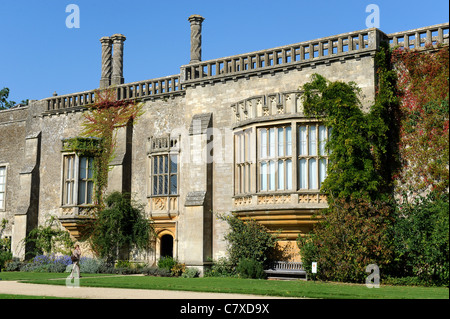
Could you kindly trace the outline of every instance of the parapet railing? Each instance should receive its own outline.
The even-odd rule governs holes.
[[[127,83],[113,87],[115,88],[118,100],[154,98],[171,95],[183,91],[180,82],[180,76],[176,75],[149,80]],[[91,90],[77,93],[51,97],[43,100],[47,102],[47,111],[61,110],[74,107],[87,106],[95,102],[95,94],[96,90]]]
[[[335,57],[341,57],[350,53],[352,54],[365,53],[377,49],[380,35],[385,36],[382,32],[374,28],[317,39],[280,47],[217,59],[186,65],[181,67],[182,84],[215,78],[248,74],[269,71],[279,68],[283,69],[300,64],[303,62],[311,62],[326,58]]]
[[[400,32],[392,33],[387,35],[389,39],[390,47],[395,48],[401,47],[409,49],[416,49],[425,48],[429,44],[434,45],[438,43],[448,45],[449,41],[449,23],[440,24],[426,27]]]
[[[181,74],[142,81],[123,84],[115,87],[118,99],[143,99],[174,95],[185,91],[184,86],[209,81],[219,81],[229,78],[233,79],[242,76],[258,75],[277,70],[287,70],[291,68],[301,68],[304,64],[312,66],[316,63],[327,63],[332,59],[344,60],[350,56],[358,58],[377,50],[381,41],[388,41],[391,47],[402,47],[412,49],[422,48],[426,47],[427,43],[432,44],[440,43],[449,45],[449,22],[436,25],[402,32],[392,33],[387,35],[375,28],[357,31],[318,39],[275,48],[200,62],[181,66]],[[57,110],[89,105],[95,102],[95,90],[81,92],[59,96],[55,96],[45,99],[48,111]]]

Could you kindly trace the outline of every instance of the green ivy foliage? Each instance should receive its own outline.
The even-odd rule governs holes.
[[[319,263],[320,271],[318,275],[319,279],[361,283],[366,276],[365,269],[369,264],[376,264],[381,268],[386,269],[393,259],[392,241],[388,235],[393,223],[394,209],[395,205],[392,199],[392,174],[397,169],[398,155],[396,151],[398,140],[398,133],[396,117],[398,113],[398,100],[396,96],[395,74],[391,70],[389,50],[385,46],[375,57],[377,69],[377,91],[375,103],[365,113],[359,99],[361,91],[354,82],[346,83],[339,81],[331,82],[318,74],[314,74],[311,81],[303,86],[304,95],[303,99],[306,116],[319,118],[328,126],[332,128],[332,133],[326,146],[329,152],[329,163],[327,176],[320,190],[327,195],[329,208],[321,212],[321,216],[312,233],[298,239],[298,245],[307,269],[313,260]]]
[[[396,76],[390,64],[390,50],[384,46],[376,55],[375,60],[377,68],[377,91],[375,103],[371,107],[369,113],[364,113],[359,98],[361,91],[354,82],[345,83],[340,81],[331,82],[319,74],[313,74],[311,82],[305,84],[302,88],[304,92],[303,98],[305,115],[320,118],[328,126],[332,128],[331,137],[327,144],[329,152],[329,161],[328,176],[324,182],[321,191],[328,195],[329,200],[341,198],[363,198],[373,200],[383,199],[392,193],[392,175],[398,167],[398,125],[399,103],[396,90]]]
[[[369,137],[369,131],[367,127],[367,116],[361,111],[361,104],[358,98],[359,90],[355,83],[331,82],[318,74],[313,74],[311,82],[303,85],[304,97],[304,111],[307,116],[323,118],[324,124],[332,128],[331,137],[327,144],[329,151],[329,162],[328,175],[322,186],[321,191],[328,195],[329,199],[348,198],[355,197],[374,198],[378,196],[378,191],[381,180],[375,168],[373,155],[371,151],[372,147]]]
[[[448,72],[443,76],[443,70],[448,70],[448,48],[440,49],[437,55],[432,52],[402,52],[393,59],[387,45],[383,45],[375,57],[377,69],[377,84],[376,99],[368,113],[361,112],[358,98],[359,90],[354,83],[330,82],[319,75],[314,75],[311,82],[303,86],[305,93],[304,100],[306,114],[324,119],[326,125],[332,127],[332,135],[327,145],[330,155],[330,163],[327,177],[321,189],[328,195],[329,208],[323,211],[313,233],[298,238],[298,244],[306,269],[313,260],[319,263],[319,278],[329,280],[360,282],[366,277],[365,268],[370,262],[379,265],[383,278],[415,278],[422,283],[448,286],[449,280],[448,133]],[[413,201],[404,199],[402,204],[392,198],[399,178],[407,181],[411,187],[403,196],[414,194]],[[433,191],[426,197],[416,194],[427,189],[422,184]],[[438,98],[432,99],[435,94]]]

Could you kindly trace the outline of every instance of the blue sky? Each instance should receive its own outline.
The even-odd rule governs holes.
[[[190,31],[188,17],[193,14],[200,14],[206,18],[203,24],[202,60],[212,59],[300,42],[351,31],[366,29],[366,5],[375,4],[380,8],[380,29],[386,33],[402,31],[442,23],[449,21],[449,4],[447,0],[416,1],[370,0],[315,1],[293,0],[280,1],[270,0],[231,0],[223,1],[185,0],[159,1],[149,0],[107,0],[0,0],[0,29],[1,33],[0,60],[0,88],[10,87],[10,99],[18,102],[24,99],[40,99],[48,97],[55,91],[60,95],[98,88],[101,72],[101,37],[121,33],[127,37],[124,52],[124,71],[125,83],[178,74],[181,66],[190,62]],[[80,10],[80,28],[66,28],[66,19],[70,13],[65,13],[68,4],[77,4]]]

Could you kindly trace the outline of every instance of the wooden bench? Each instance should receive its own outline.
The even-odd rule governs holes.
[[[268,269],[264,270],[268,277],[274,279],[299,279],[307,280],[308,278],[306,270],[303,267],[303,263],[299,262],[293,262],[277,261],[270,264]]]

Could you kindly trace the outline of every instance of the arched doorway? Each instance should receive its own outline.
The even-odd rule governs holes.
[[[160,240],[160,256],[163,257],[173,257],[173,238],[171,235],[167,234],[166,234],[162,236]]]

